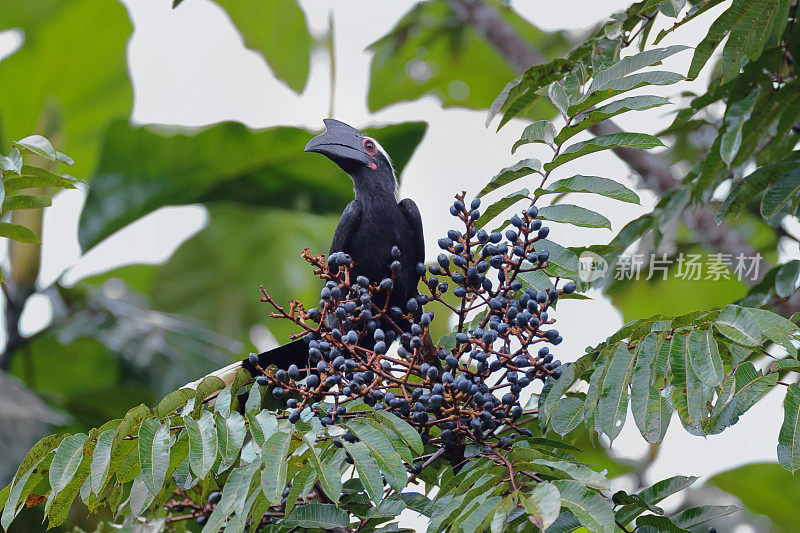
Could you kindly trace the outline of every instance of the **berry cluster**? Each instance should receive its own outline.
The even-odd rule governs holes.
[[[575,292],[575,283],[556,284],[546,290],[535,290],[524,281],[527,272],[548,268],[550,256],[542,241],[550,232],[537,217],[538,211],[534,204],[510,219],[511,227],[503,233],[478,229],[480,199],[464,204],[464,193],[457,195],[450,212],[460,220],[464,230],[451,230],[438,243],[443,252],[432,266],[417,265],[417,273],[430,292],[408,300],[404,309],[389,306],[389,298],[401,263],[394,261],[385,280],[352,279],[353,259],[343,253],[313,256],[306,249],[302,256],[315,267],[315,274],[325,281],[318,306],[307,310],[298,301],[291,301],[288,311],[275,303],[262,287],[262,300],[276,308],[270,316],[288,319],[304,329],[294,337],[303,337],[308,345],[308,367],[264,372],[256,381],[286,402],[288,418],[292,423],[318,415],[324,427],[360,413],[355,403],[356,399],[377,410],[387,410],[407,420],[432,444],[463,445],[469,442],[492,447],[505,446],[518,434],[531,435],[520,423],[525,412],[520,404],[520,392],[536,379],[559,378],[561,364],[550,352],[550,347],[563,341],[550,314],[560,295]],[[455,332],[435,347],[428,331],[434,315],[422,309],[430,301],[440,302],[454,312],[459,321]],[[398,340],[396,352],[389,348]],[[257,366],[257,356],[250,359]]]

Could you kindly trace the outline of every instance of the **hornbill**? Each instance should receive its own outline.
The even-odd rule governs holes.
[[[330,253],[343,252],[351,256],[354,263],[352,276],[364,276],[374,283],[391,276],[390,266],[396,259],[402,266],[395,274],[395,279],[388,304],[405,310],[408,300],[418,295],[417,287],[420,277],[416,266],[424,261],[424,246],[421,216],[417,206],[411,198],[397,202],[398,183],[390,158],[376,140],[365,135],[345,123],[332,119],[324,119],[326,130],[309,141],[304,151],[318,153],[328,157],[350,176],[353,182],[355,199],[346,206],[337,225],[330,248]],[[285,369],[294,364],[301,368],[307,366],[308,347],[303,338],[257,355],[262,368],[272,365]],[[248,359],[242,365],[252,371],[256,371]],[[399,257],[392,254],[395,247],[400,251]],[[400,326],[405,329],[411,325],[404,323]],[[375,301],[380,307],[385,302]]]

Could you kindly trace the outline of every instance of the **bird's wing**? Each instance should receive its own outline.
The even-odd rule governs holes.
[[[418,208],[415,202],[411,199],[407,198],[399,202],[398,206],[414,232],[415,254],[415,259],[417,263],[424,263],[425,259],[425,251],[421,216]]]
[[[331,254],[337,252],[346,250],[353,233],[361,218],[361,204],[356,200],[352,200],[347,206],[343,212],[337,225],[331,245],[330,250]]]

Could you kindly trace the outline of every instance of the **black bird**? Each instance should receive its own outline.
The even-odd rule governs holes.
[[[417,272],[417,264],[424,262],[424,246],[421,217],[417,206],[411,198],[397,202],[398,184],[390,158],[376,140],[366,136],[345,123],[331,119],[324,119],[326,130],[309,141],[305,147],[305,152],[314,152],[327,156],[352,178],[355,198],[345,208],[337,225],[329,253],[342,252],[350,255],[355,263],[353,274],[367,277],[373,283],[391,276],[390,264],[397,259],[401,265],[391,292],[389,305],[400,307],[405,313],[408,300],[417,296],[420,276]],[[264,368],[271,364],[286,370],[292,363],[302,368],[308,363],[307,344],[301,339],[260,354],[258,363]],[[399,259],[392,256],[392,249],[396,246],[400,251]],[[244,366],[254,372],[250,362],[245,359]],[[377,306],[384,303],[376,300]]]

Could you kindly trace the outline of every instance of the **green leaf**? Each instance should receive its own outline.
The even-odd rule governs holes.
[[[233,411],[226,418],[215,412],[215,417],[218,447],[221,461],[217,473],[221,472],[233,465],[243,445],[246,434],[245,420],[237,411]]]
[[[414,451],[420,455],[424,453],[424,448],[422,440],[418,432],[409,424],[404,420],[390,413],[383,411],[370,411],[368,415],[379,423],[390,428],[399,435],[402,440]]]
[[[475,223],[475,227],[480,228],[484,227],[489,222],[506,210],[521,200],[525,199],[530,194],[528,189],[522,189],[506,196],[505,197],[489,206],[481,216]]]
[[[45,195],[18,195],[6,196],[1,208],[3,212],[14,210],[27,209],[33,209],[46,207],[50,206],[52,202],[50,197]]]
[[[550,425],[550,420],[555,409],[561,401],[564,394],[572,384],[574,368],[570,365],[564,368],[560,377],[556,380],[551,377],[546,378],[545,386],[538,400],[539,420],[540,427],[545,428]]]
[[[14,142],[14,146],[26,149],[52,162],[56,162],[56,150],[48,139],[40,135],[31,135],[29,136]]]
[[[719,16],[711,25],[707,34],[696,48],[688,73],[688,78],[695,78],[723,39],[730,34],[728,41],[723,51],[722,64],[722,81],[729,81],[735,77],[747,60],[755,61],[759,56],[772,35],[780,38],[787,21],[787,12],[791,3],[787,0],[766,0],[762,1],[746,0],[735,0],[728,9]]]
[[[728,103],[724,119],[724,132],[720,137],[720,158],[729,166],[738,152],[741,145],[742,137],[742,130],[745,123],[750,117],[757,99],[760,95],[760,90],[754,90],[743,99]]]
[[[562,165],[567,162],[583,156],[599,151],[618,148],[628,148],[645,149],[664,146],[660,140],[652,135],[641,133],[618,132],[606,135],[601,135],[588,140],[576,142],[566,148],[551,162],[544,164],[544,170],[548,172]]]
[[[600,495],[587,489],[581,482],[565,480],[557,480],[552,482],[559,492],[562,505],[574,514],[583,526],[595,533],[612,533],[616,530],[613,510],[607,501]]]
[[[69,484],[76,472],[83,458],[83,452],[84,446],[89,436],[83,433],[79,433],[65,438],[56,450],[49,471],[49,481],[52,493],[56,494],[63,489]]]
[[[733,341],[746,346],[758,346],[761,342],[762,336],[755,317],[748,309],[730,304],[725,307],[713,325],[724,335]]]
[[[702,383],[696,375],[691,366],[687,352],[687,345],[686,334],[676,333],[672,339],[669,356],[669,361],[672,372],[671,382],[674,387],[673,394],[673,402],[685,429],[693,435],[703,434],[702,424],[705,419],[704,415],[705,403],[702,388]]]
[[[651,486],[640,491],[636,494],[647,504],[653,505],[661,501],[669,496],[687,488],[693,484],[698,478],[696,477],[674,476],[658,482]],[[619,521],[624,524],[628,523],[641,513],[641,507],[637,504],[628,504],[619,509],[616,514]]]
[[[777,272],[775,283],[775,291],[778,296],[784,298],[788,297],[795,292],[798,276],[800,273],[800,260],[791,260],[780,266]]]
[[[705,330],[693,329],[690,333],[688,340],[688,353],[691,366],[697,376],[706,384],[713,387],[720,386],[724,377],[724,369],[717,342],[714,338],[713,333],[713,327]]]
[[[610,486],[610,482],[606,476],[607,471],[597,472],[582,464],[573,462],[557,460],[543,459],[533,459],[532,463],[549,467],[563,472],[576,481],[579,481],[588,487],[600,490],[609,490]]]
[[[195,390],[187,388],[182,388],[166,395],[159,403],[154,410],[154,414],[159,418],[164,418],[174,411],[184,406],[189,400],[195,396]]]
[[[592,193],[630,203],[634,203],[638,204],[640,200],[636,193],[623,185],[613,180],[607,178],[592,176],[575,175],[569,178],[562,179],[551,183],[544,189],[537,189],[534,193],[538,196],[550,194],[575,193]]]
[[[232,397],[232,394],[231,390],[233,383],[229,383],[223,390],[221,390],[214,401],[214,414],[219,414],[224,418],[228,417],[230,413]]]
[[[312,40],[307,25],[303,9],[293,0],[288,1],[278,0],[214,0],[225,9],[242,35],[246,46],[261,53],[277,78],[283,81],[293,90],[298,93],[302,92],[308,78]]]
[[[620,343],[617,347],[616,352],[608,366],[607,372],[604,378],[603,388],[598,405],[601,428],[612,442],[618,436],[624,425],[627,416],[628,396],[628,391],[635,363],[635,352],[628,349],[626,343]]]
[[[606,228],[611,229],[611,223],[606,217],[596,212],[576,205],[568,204],[557,204],[540,208],[538,218],[555,222],[566,223],[581,227],[598,228]]]
[[[636,521],[637,528],[643,530],[648,526],[655,528],[660,532],[691,533],[691,531],[680,527],[674,524],[668,517],[649,514],[638,517]]]
[[[377,519],[382,521],[386,519],[394,519],[407,508],[406,504],[402,500],[399,495],[393,495],[385,500],[375,507],[372,507],[367,514],[367,518],[372,520]]]
[[[784,420],[779,432],[777,452],[779,462],[786,469],[792,472],[800,469],[800,387],[793,383],[788,386],[783,405],[784,409]]]
[[[727,427],[735,424],[741,416],[776,385],[779,375],[775,373],[764,375],[749,362],[744,362],[738,366],[735,372],[735,389],[731,397],[713,421],[714,432],[720,432]]]
[[[64,486],[52,485],[54,468],[58,470],[61,464],[58,460],[58,449],[50,466],[51,491],[45,504],[44,514],[48,519],[48,527],[55,527],[62,524],[65,520],[74,500],[79,494],[89,475],[90,465],[90,459],[95,444],[93,437],[97,435],[96,431],[91,431],[92,439],[83,435],[84,444],[77,450],[74,457],[70,452],[69,457],[61,456],[68,464],[74,461],[77,465],[73,473],[68,475],[61,472],[57,473],[55,477],[64,482]],[[67,473],[72,470],[72,466],[67,466]],[[66,437],[61,445],[68,441]],[[72,436],[76,437],[81,434]]]
[[[680,527],[689,528],[696,526],[707,521],[734,513],[741,509],[736,506],[703,506],[693,507],[671,517],[672,521]]]
[[[324,462],[322,458],[322,451],[317,448],[315,444],[315,436],[311,433],[305,433],[304,437],[308,443],[311,452],[310,457],[317,473],[317,477],[321,487],[327,496],[334,502],[338,502],[341,496],[342,490],[341,474],[337,467],[327,462]]]
[[[277,430],[278,426],[277,418],[274,414],[267,410],[263,410],[253,415],[248,415],[249,427],[251,433],[254,439],[259,446],[263,446],[264,442]]]
[[[599,434],[602,430],[599,421],[599,412],[597,408],[598,403],[603,384],[603,380],[608,368],[608,362],[609,356],[613,355],[611,349],[607,347],[598,354],[594,365],[594,369],[591,373],[585,404],[584,413],[584,420],[586,428],[589,432],[593,431]]]
[[[8,238],[25,243],[39,243],[40,241],[36,234],[28,228],[21,225],[4,222],[0,222],[0,237]]]
[[[679,52],[689,49],[689,46],[679,45],[662,48],[658,48],[649,50],[630,56],[624,58],[605,69],[598,72],[593,75],[593,79],[587,94],[592,92],[604,90],[613,87],[613,82],[643,68],[653,65]]]
[[[65,164],[69,166],[73,166],[75,165],[75,161],[69,156],[61,152],[57,151],[56,153],[56,157],[58,161]]]
[[[431,519],[428,525],[427,533],[435,533],[443,530],[446,524],[455,519],[459,511],[465,502],[466,494],[463,493],[459,495],[448,494],[443,497],[437,497],[431,513]]]
[[[245,413],[249,420],[250,415],[254,415],[261,411],[262,398],[261,387],[257,386],[252,386],[248,393],[248,397],[245,403]],[[259,445],[263,445],[263,442]]]
[[[516,180],[534,173],[539,173],[542,169],[542,163],[537,159],[525,159],[511,166],[505,168],[492,178],[488,184],[478,193],[478,197],[482,197],[500,187]]]
[[[560,400],[550,415],[550,425],[551,429],[560,435],[564,436],[578,426],[583,421],[584,415],[584,402],[576,397],[567,397]]]
[[[326,530],[330,530],[338,528],[348,528],[350,524],[348,511],[331,504],[309,503],[295,508],[282,522],[282,526],[288,528],[321,528]]]
[[[554,142],[557,132],[555,127],[550,121],[544,120],[538,120],[527,126],[523,132],[519,140],[515,142],[512,148],[512,154],[521,146],[533,143],[543,143],[552,146]]]
[[[109,471],[109,466],[111,461],[112,447],[113,440],[116,433],[116,429],[110,429],[102,432],[98,437],[97,443],[93,452],[90,471],[91,485],[91,492],[99,496],[101,491],[105,484]]]
[[[492,496],[482,501],[479,506],[469,513],[467,517],[460,524],[460,530],[466,533],[474,533],[478,531],[482,531],[485,524],[490,518],[496,508],[503,498],[500,496]],[[560,501],[556,493],[556,505],[560,507]]]
[[[0,155],[0,170],[9,171],[13,173],[20,174],[23,167],[23,159],[18,149],[12,148],[8,156]]]
[[[738,216],[748,203],[761,194],[769,186],[783,177],[797,172],[798,166],[796,161],[786,160],[762,166],[738,182],[734,184],[727,196],[718,209],[715,218],[717,224],[721,223],[726,215],[731,212]]]
[[[291,513],[302,490],[305,486],[308,479],[316,479],[314,467],[308,463],[304,463],[297,474],[293,478],[290,491],[288,495],[285,507],[285,511],[287,515]]]
[[[218,451],[217,432],[215,426],[213,413],[204,410],[198,420],[188,416],[183,418],[189,438],[189,459],[192,472],[199,478],[204,478],[212,468],[216,460]]]
[[[226,384],[222,379],[216,376],[210,375],[203,378],[201,382],[197,385],[195,394],[194,405],[192,412],[192,417],[199,417],[207,399],[211,397],[211,395],[225,388]]]
[[[383,498],[383,483],[380,470],[377,461],[370,455],[370,449],[362,442],[350,443],[342,439],[342,443],[352,458],[357,471],[359,480],[376,507],[379,505]]]
[[[774,181],[766,191],[762,199],[761,206],[761,213],[764,218],[770,218],[778,214],[790,204],[795,202],[800,191],[800,163],[796,162],[793,168],[789,168]]]
[[[538,269],[526,272],[521,272],[519,276],[526,286],[534,289],[538,292],[543,291],[547,291],[555,286],[543,269]]]
[[[233,512],[242,513],[251,488],[253,477],[261,465],[260,462],[254,462],[243,467],[234,468],[228,476],[222,490],[222,495],[202,531],[204,533],[218,533]]]
[[[408,508],[426,516],[430,515],[431,500],[426,496],[417,492],[410,491],[408,492],[404,492],[400,495],[404,502]]]
[[[157,495],[161,490],[165,480],[170,460],[170,444],[169,421],[162,423],[159,419],[149,418],[142,421],[138,434],[139,463],[141,468],[140,480],[153,495]]]
[[[638,494],[628,494],[623,491],[617,491],[612,497],[613,503],[617,505],[631,505],[639,507],[642,511],[647,510],[659,515],[664,515],[664,510],[647,502]]]
[[[777,372],[789,370],[791,371],[800,372],[800,361],[790,357],[788,357],[771,363],[770,368],[773,372]]]
[[[588,110],[597,104],[630,90],[652,85],[668,85],[676,83],[685,79],[683,75],[674,72],[666,71],[647,71],[636,73],[610,81],[604,90],[587,93],[583,100],[580,100],[570,108],[570,114],[574,115]]]
[[[6,192],[13,192],[24,189],[42,187],[56,187],[64,189],[76,189],[75,180],[55,174],[45,169],[26,165],[21,170],[19,177],[8,177],[3,180]]]
[[[20,504],[26,500],[28,494],[34,489],[36,484],[43,478],[43,475],[36,473],[37,466],[44,461],[50,461],[51,458],[43,456],[34,461],[28,460],[24,472],[19,471],[12,481],[11,485],[3,491],[8,490],[8,495],[0,517],[0,526],[7,531],[11,523],[22,508]]]
[[[362,419],[375,429],[387,436],[391,442],[393,447],[400,455],[403,460],[409,464],[413,462],[413,458],[420,454],[413,453],[408,444],[394,431],[388,426],[377,421],[372,417]]]
[[[282,431],[278,431],[270,436],[264,444],[261,454],[264,466],[261,477],[261,490],[270,504],[280,503],[287,480],[288,466],[287,456],[291,439],[291,434]]]
[[[372,456],[377,462],[382,471],[384,472],[386,479],[390,486],[399,492],[406,486],[408,474],[399,454],[395,451],[387,437],[382,433],[363,421],[355,419],[347,423],[347,427],[368,447]]]
[[[555,144],[560,145],[578,133],[587,129],[603,121],[613,117],[630,111],[643,110],[670,104],[669,100],[660,96],[646,95],[640,95],[620,99],[609,103],[595,109],[588,110],[576,115],[569,125],[564,127],[554,140]]]
[[[549,252],[548,266],[545,270],[547,274],[553,277],[558,276],[578,281],[580,265],[578,257],[571,251],[548,239],[541,239],[536,242],[535,247],[537,251],[541,251],[545,250]]]
[[[143,474],[141,474],[133,480],[129,496],[129,506],[131,514],[136,517],[143,516],[146,510],[154,501],[156,494],[150,491],[150,490],[143,480]]]
[[[561,504],[561,499],[558,489],[551,483],[543,482],[537,484],[533,490],[527,495],[521,498],[524,507],[529,516],[530,521],[542,530],[546,529],[557,519],[560,512]]]
[[[555,81],[561,80],[572,67],[572,63],[564,59],[557,59],[546,64],[530,67],[519,77],[505,87],[491,105],[486,120],[487,127],[496,116],[502,111],[503,115],[498,126],[498,130],[510,120],[527,110],[538,96],[537,91]]]
[[[569,97],[564,89],[558,81],[551,83],[548,89],[548,96],[550,100],[563,116],[567,116],[570,103],[569,101]]]
[[[749,313],[754,316],[764,336],[777,344],[781,345],[785,349],[792,355],[796,355],[797,349],[793,342],[793,338],[798,334],[798,328],[796,324],[781,316],[765,309],[752,308],[748,308]]]
[[[669,345],[655,333],[650,333],[638,344],[636,363],[631,380],[631,406],[635,422],[645,440],[650,443],[660,442],[664,437],[669,424],[672,412],[672,406],[669,400],[669,395],[662,395],[662,391],[652,385],[652,370],[656,356],[663,344]]]

